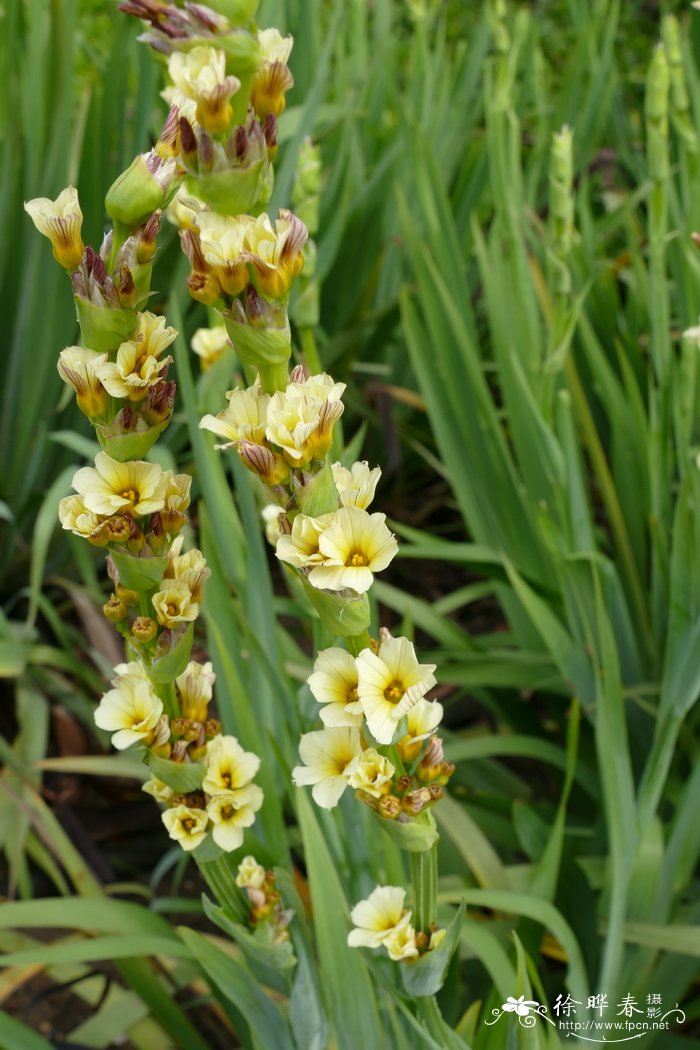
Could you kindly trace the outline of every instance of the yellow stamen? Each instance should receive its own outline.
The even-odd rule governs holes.
[[[346,563],[346,565],[354,567],[367,566],[369,563],[369,559],[365,553],[361,551],[355,550],[350,555]]]
[[[388,685],[384,691],[385,699],[391,703],[396,704],[401,700],[406,691],[404,684],[400,681],[395,679]]]

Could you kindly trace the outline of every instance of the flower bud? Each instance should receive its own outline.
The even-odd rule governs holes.
[[[156,248],[156,240],[160,227],[160,223],[162,212],[157,209],[151,216],[142,228],[138,236],[136,247],[136,257],[138,264],[142,265],[150,262],[155,254]]]
[[[124,601],[119,598],[116,594],[113,594],[103,606],[102,609],[104,615],[109,622],[118,623],[128,616],[128,610]]]
[[[140,642],[146,644],[153,640],[157,631],[157,624],[153,618],[146,616],[138,616],[134,622],[131,629],[133,636]]]
[[[284,458],[275,454],[267,447],[247,441],[243,440],[234,443],[241,459],[245,466],[263,480],[269,486],[280,484],[286,480],[289,475],[289,467]]]
[[[105,200],[105,208],[111,219],[130,229],[143,224],[151,217],[152,213],[165,207],[176,188],[176,162],[172,160],[163,161],[153,149],[136,157],[128,169],[117,178],[108,191]]]
[[[401,812],[401,801],[395,795],[389,794],[381,797],[377,804],[377,810],[380,816],[385,819],[394,820],[398,818]]]
[[[115,594],[128,606],[134,606],[139,604],[139,596],[136,591],[128,589],[117,583],[115,587]]]
[[[204,724],[205,736],[207,740],[213,739],[217,736],[220,735],[222,727],[220,722],[215,719],[208,719]]]
[[[100,524],[88,538],[90,543],[98,547],[102,547],[112,543],[119,544],[127,543],[132,533],[132,521],[127,517],[120,515],[114,515]]]

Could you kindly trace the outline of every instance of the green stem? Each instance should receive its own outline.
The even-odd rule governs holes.
[[[366,630],[360,634],[353,636],[348,636],[347,641],[348,649],[353,656],[357,656],[363,649],[371,647],[371,642],[372,640],[367,630]]]
[[[244,921],[248,910],[243,901],[242,892],[236,884],[234,874],[228,857],[222,856],[208,861],[197,861],[199,869],[205,881],[212,892],[217,902],[232,920],[238,922]]]
[[[263,365],[259,365],[259,372],[261,384],[264,392],[271,395],[278,391],[284,391],[288,384],[288,362],[281,363],[283,364]]]
[[[437,845],[433,845],[429,850],[415,853],[411,853],[411,869],[413,886],[414,908],[414,927],[420,932],[429,933],[432,925],[436,923],[437,913]]]

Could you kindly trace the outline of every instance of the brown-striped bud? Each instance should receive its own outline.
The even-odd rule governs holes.
[[[283,483],[289,475],[289,467],[284,458],[275,454],[268,447],[244,440],[238,440],[235,444],[236,449],[245,466],[259,477],[268,485],[272,486]]]

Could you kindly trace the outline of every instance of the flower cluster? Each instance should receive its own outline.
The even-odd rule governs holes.
[[[236,877],[236,884],[246,895],[250,908],[248,915],[248,922],[251,927],[258,929],[265,926],[269,934],[271,943],[276,944],[283,943],[289,939],[288,926],[294,914],[292,910],[283,908],[274,872],[266,869],[259,864],[253,856],[247,855],[239,864]]]
[[[321,718],[326,728],[303,735],[299,746],[302,764],[292,771],[296,785],[313,785],[313,799],[324,808],[333,808],[349,786],[359,799],[384,818],[406,823],[442,797],[442,790],[455,768],[444,760],[441,743],[435,732],[444,714],[441,704],[425,699],[425,693],[435,684],[434,665],[419,665],[413,646],[406,638],[393,638],[384,628],[379,645],[364,648],[356,658],[342,648],[328,648],[319,654],[308,682],[313,695],[321,706]]]
[[[390,886],[377,886],[367,899],[359,902],[351,911],[351,919],[355,927],[348,935],[347,944],[352,947],[385,948],[393,961],[410,961],[416,959],[421,952],[435,950],[445,937],[446,930],[436,928],[429,933],[417,932],[411,924],[412,912],[404,907],[406,891],[402,887]]]

